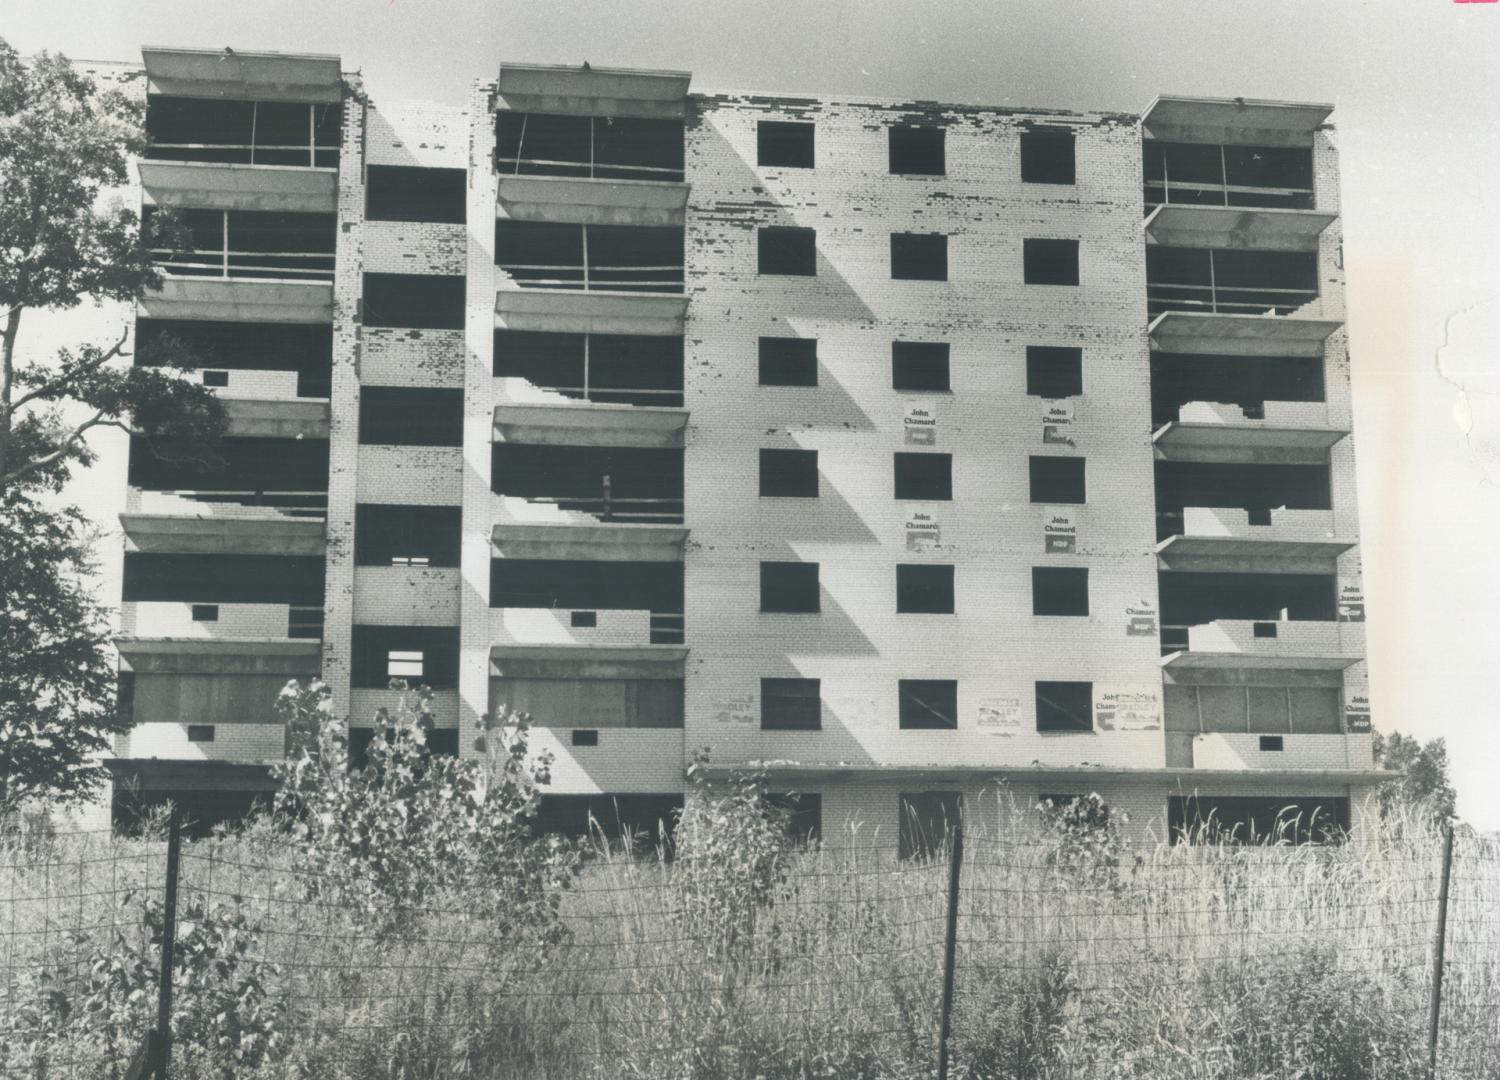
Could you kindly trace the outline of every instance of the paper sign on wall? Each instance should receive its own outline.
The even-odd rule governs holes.
[[[1021,694],[1005,694],[986,697],[979,701],[978,710],[977,727],[982,733],[1009,737],[1022,731],[1023,717],[1023,706]]]
[[[756,697],[754,693],[730,698],[715,715],[715,720],[720,723],[738,725],[754,725],[758,720]]]
[[[940,525],[933,511],[912,508],[908,512],[904,525],[907,551],[922,551],[937,547],[941,541]]]
[[[1345,582],[1340,584],[1338,603],[1338,622],[1365,622],[1365,602],[1361,582]]]
[[[1044,401],[1042,436],[1042,443],[1074,446],[1072,427],[1074,419],[1074,403],[1070,400]]]
[[[937,414],[935,404],[929,401],[908,401],[906,406],[903,422],[906,444],[910,445],[937,446]]]
[[[1156,607],[1154,601],[1147,599],[1142,599],[1126,607],[1127,622],[1126,627],[1127,636],[1156,636],[1158,632]]]
[[[1077,524],[1075,515],[1070,512],[1050,511],[1044,519],[1044,552],[1050,554],[1074,553],[1076,549],[1077,533]]]
[[[1347,733],[1367,733],[1372,730],[1371,711],[1368,697],[1364,695],[1352,695],[1347,698],[1345,706],[1345,728]]]
[[[1147,731],[1160,729],[1162,725],[1160,694],[1159,689],[1149,686],[1121,686],[1113,687],[1096,685],[1094,692],[1094,716],[1096,729],[1104,731]]]

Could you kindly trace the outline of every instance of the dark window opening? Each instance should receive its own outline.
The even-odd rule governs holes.
[[[570,613],[570,626],[576,628],[596,628],[598,624],[597,611],[590,610],[586,611],[574,611]]]
[[[1288,315],[1319,298],[1317,255],[1312,252],[1193,248],[1153,245],[1146,248],[1147,309],[1150,316],[1168,311],[1265,315]]]
[[[280,211],[227,210],[146,206],[142,212],[142,236],[160,270],[167,275],[227,279],[275,279],[331,282],[333,278],[337,224],[335,214]]]
[[[229,372],[222,370],[203,370],[202,375],[203,386],[223,388],[229,386]]]
[[[930,860],[941,855],[954,828],[962,822],[962,795],[958,792],[924,792],[900,795],[898,802],[898,860]]]
[[[921,500],[948,501],[952,499],[952,454],[896,452],[894,456],[894,498],[900,500]]]
[[[595,747],[599,746],[599,733],[597,729],[572,729],[570,742],[572,746]]]
[[[491,561],[491,606],[497,608],[537,608],[570,611],[624,610],[674,614],[683,613],[683,566],[682,562],[496,558]]]
[[[893,233],[890,237],[891,265],[891,278],[902,280],[925,280],[944,281],[948,280],[947,236],[943,234],[913,233]]]
[[[1093,686],[1091,682],[1037,681],[1035,685],[1035,701],[1038,732],[1072,732],[1093,730]]]
[[[814,229],[795,227],[768,227],[758,229],[758,273],[764,275],[816,276],[816,262],[816,234]]]
[[[760,166],[768,166],[802,168],[813,168],[815,153],[815,124],[808,122],[762,121],[757,122],[757,161]]]
[[[606,521],[678,524],[683,521],[683,452],[682,448],[569,446],[498,442],[492,448],[492,488],[495,493],[541,503],[555,503],[561,510],[588,513]]]
[[[681,119],[562,115],[504,110],[497,112],[496,171],[501,175],[531,175],[680,182],[684,174],[684,123]]]
[[[786,613],[816,613],[820,612],[819,564],[795,562],[764,562],[760,562],[760,608],[761,612]]]
[[[1284,751],[1284,736],[1271,736],[1261,735],[1258,740],[1259,750],[1262,752],[1277,752]]]
[[[465,278],[461,275],[427,275],[367,273],[363,276],[362,321],[364,326],[463,330],[465,323]]]
[[[216,729],[214,725],[194,724],[188,724],[186,728],[187,741],[196,743],[203,742],[215,742]]]
[[[673,835],[685,801],[683,795],[625,794],[601,795],[543,795],[531,826],[540,835],[562,835],[574,839],[597,838],[613,846],[648,853],[664,848],[669,854]]]
[[[364,445],[461,446],[463,439],[463,393],[462,389],[365,386],[360,391],[359,420],[359,442]]]
[[[1335,621],[1337,617],[1337,578],[1329,574],[1252,573],[1161,571],[1158,575],[1162,622],[1164,626],[1193,626],[1220,620],[1268,622],[1270,633],[1262,631],[1255,636],[1275,636],[1275,623],[1283,621]]]
[[[259,102],[150,94],[147,98],[145,126],[148,144],[144,154],[148,159],[263,165],[338,167],[342,111],[342,103]]]
[[[355,564],[359,566],[458,567],[460,559],[461,529],[461,508],[446,506],[384,504],[357,504],[355,514]]]
[[[1143,144],[1144,196],[1147,207],[1165,203],[1177,204],[1302,209],[1314,208],[1314,180],[1311,147],[1278,147],[1181,143],[1147,140]]]
[[[593,225],[503,219],[496,222],[495,264],[522,288],[667,293],[682,293],[684,286],[684,231],[681,226]]]
[[[760,337],[758,355],[760,384],[770,386],[818,386],[817,338]]]
[[[322,517],[327,504],[328,440],[224,437],[216,449],[223,466],[208,469],[194,459],[175,457],[173,446],[152,446],[139,437],[132,435],[127,476],[129,485],[146,490],[175,492],[186,498],[280,508],[292,515]]]
[[[369,220],[447,223],[462,224],[466,221],[467,177],[464,169],[369,165],[366,171],[366,215]]]
[[[1054,131],[1039,130],[1022,133],[1021,138],[1021,179],[1027,183],[1070,185],[1076,183],[1075,155],[1075,137],[1072,131]]]
[[[822,827],[822,810],[821,795],[817,793],[782,793],[768,792],[765,796],[766,805],[786,815],[787,832],[793,844],[800,846],[806,846],[818,843],[821,839]]]
[[[324,608],[320,605],[311,605],[293,606],[289,608],[287,636],[293,639],[321,639],[324,629],[325,617]]]
[[[1029,460],[1030,501],[1034,503],[1079,504],[1086,503],[1085,459],[1080,457],[1032,456]]]
[[[320,556],[128,552],[124,555],[121,600],[213,604],[256,603],[262,604],[323,605],[324,559]]]
[[[684,345],[682,336],[589,334],[499,329],[494,334],[494,376],[522,378],[535,385],[574,398],[600,403],[671,407],[683,406]]]
[[[1253,638],[1276,638],[1278,634],[1276,622],[1255,622],[1252,627]]]
[[[219,618],[219,605],[209,604],[193,604],[191,608],[191,620],[195,622],[216,622]]]
[[[1026,363],[1027,395],[1048,399],[1060,399],[1079,396],[1083,393],[1082,365],[1082,348],[1075,347],[1026,346]]]
[[[1266,401],[1325,402],[1324,365],[1323,357],[1258,357],[1151,353],[1151,380],[1153,428],[1179,419],[1179,409],[1188,402],[1209,402],[1239,406],[1249,419],[1254,412],[1263,417]]]
[[[889,129],[889,173],[894,174],[921,175],[945,175],[945,129],[937,127],[895,126]]]
[[[909,391],[948,391],[950,387],[950,348],[948,343],[892,341],[892,385],[894,389]]]
[[[1301,844],[1340,842],[1350,830],[1350,799],[1345,796],[1260,797],[1240,796],[1168,796],[1168,826],[1173,843],[1219,843],[1238,844],[1283,843]]]
[[[759,494],[763,497],[788,497],[815,498],[819,496],[818,452],[814,450],[784,449],[762,449],[759,454]]]
[[[1033,614],[1040,616],[1087,616],[1089,612],[1088,568],[1060,567],[1033,567],[1032,572]]]
[[[1241,509],[1253,516],[1253,522],[1270,523],[1270,512],[1277,508],[1323,510],[1331,509],[1330,471],[1328,465],[1247,465],[1231,463],[1160,461],[1155,463],[1155,493],[1159,540],[1183,533],[1183,514],[1187,507]]]
[[[522,677],[494,677],[490,678],[489,708],[498,714],[508,709],[529,714],[537,727],[605,729],[609,728],[682,729],[684,724],[684,679],[657,678],[588,678],[579,671],[575,677],[542,678]]]
[[[904,679],[898,682],[899,727],[903,730],[956,730],[958,726],[957,685],[956,680]]]
[[[351,658],[351,685],[360,688],[386,689],[392,679],[407,679],[414,685],[425,685],[433,689],[449,689],[457,687],[459,652],[459,629],[455,627],[356,625],[352,629]]]
[[[769,730],[817,731],[821,729],[821,701],[820,680],[807,678],[762,678],[761,683],[761,729]]]
[[[332,325],[227,322],[141,318],[136,321],[136,345],[133,363],[137,366],[156,366],[170,363],[178,366],[236,370],[287,371],[296,373],[298,397],[329,397],[332,354]]]
[[[896,572],[897,613],[952,614],[955,609],[955,568],[951,565],[913,564],[897,564]]]
[[[1025,284],[1075,286],[1079,284],[1079,241],[1072,239],[1048,239],[1026,238],[1023,247],[1023,279]]]

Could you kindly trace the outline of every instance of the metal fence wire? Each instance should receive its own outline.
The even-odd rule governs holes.
[[[182,840],[174,824],[165,840],[124,839],[105,832],[0,839],[0,1077],[244,1077],[957,1078],[1194,1078],[1500,1078],[1500,840],[1460,834],[1386,837],[1331,847],[1160,847],[1087,860],[1068,859],[1053,842],[954,834],[931,858],[903,861],[873,846],[826,844],[780,863],[753,903],[732,889],[733,867],[599,854],[559,898],[559,933],[540,936],[457,895],[416,908],[388,905],[373,914],[347,902],[330,881],[295,869],[282,844],[254,835]]]

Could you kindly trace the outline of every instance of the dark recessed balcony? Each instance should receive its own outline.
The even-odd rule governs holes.
[[[145,207],[142,223],[157,266],[166,275],[201,278],[331,282],[333,278],[337,227],[335,214],[173,208],[169,219],[183,231],[188,243],[186,251],[162,244],[162,237],[172,226],[163,220],[167,212],[155,207]]]
[[[521,289],[660,293],[682,293],[684,288],[684,233],[681,227],[589,225],[528,221],[501,220],[496,225],[496,264],[514,286]]]
[[[170,161],[311,168],[336,168],[340,160],[342,100],[311,102],[236,100],[207,96],[196,97],[149,94],[146,109],[147,159]]]
[[[1262,208],[1288,210],[1312,210],[1315,204],[1314,178],[1311,146],[1273,146],[1203,142],[1174,142],[1147,138],[1143,145],[1144,200],[1148,208],[1164,205]]]
[[[1286,316],[1318,305],[1319,291],[1317,256],[1310,252],[1263,251],[1157,246],[1146,247],[1148,315],[1155,316],[1168,312],[1265,316]]]

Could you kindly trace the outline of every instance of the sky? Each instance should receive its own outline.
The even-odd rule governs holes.
[[[48,48],[78,59],[137,60],[144,44],[338,54],[377,97],[461,102],[472,80],[491,77],[505,60],[688,70],[696,90],[767,90],[1005,105],[1139,112],[1158,94],[1316,101],[1333,104],[1339,149],[1373,709],[1378,729],[1447,740],[1462,817],[1483,829],[1500,829],[1500,726],[1493,702],[1500,640],[1500,574],[1493,565],[1500,527],[1500,251],[1500,3],[1445,0],[906,0],[554,0],[525,4],[501,0],[97,0],[0,0],[0,33],[25,54]],[[75,482],[71,495],[109,526],[124,496],[122,440],[107,433],[97,442],[101,462]],[[44,349],[67,333],[42,324],[28,346]]]

